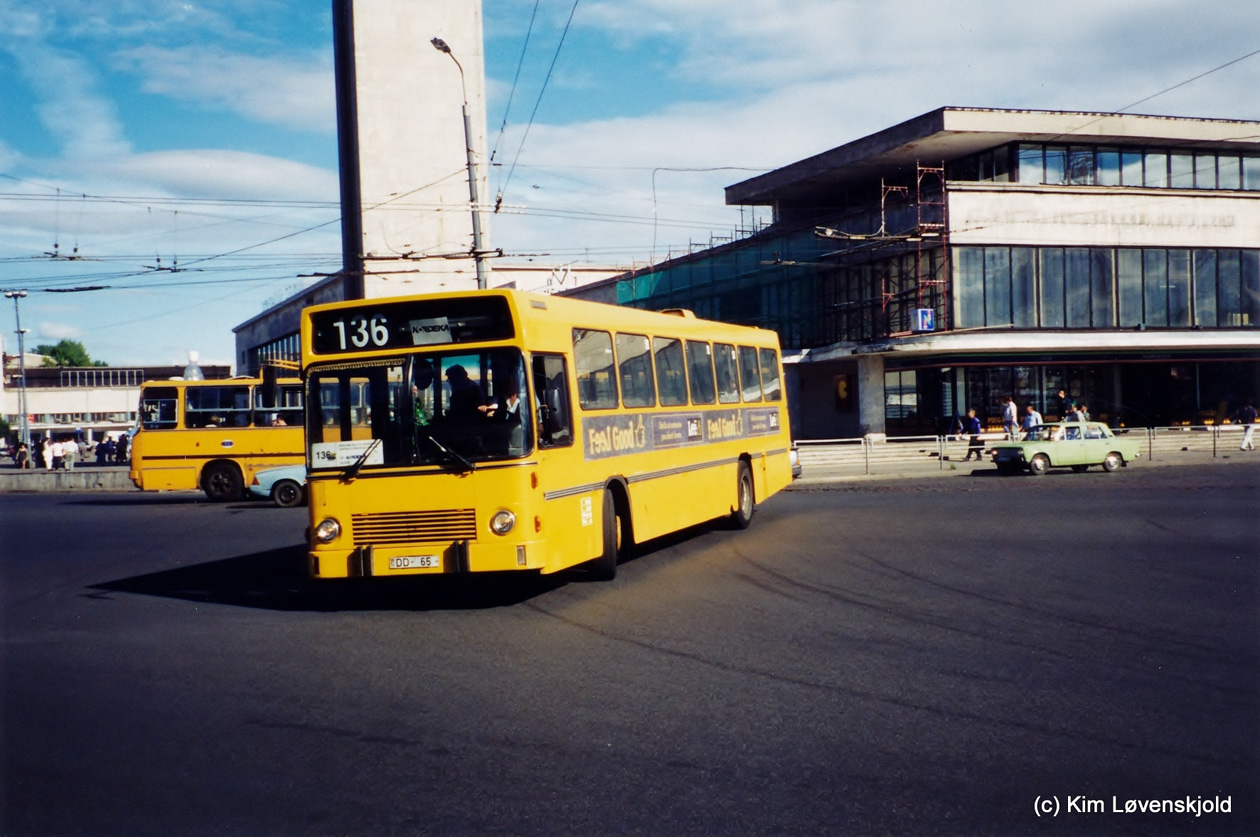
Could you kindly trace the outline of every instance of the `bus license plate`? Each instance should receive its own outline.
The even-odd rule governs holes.
[[[390,570],[400,570],[424,568],[439,568],[441,564],[440,556],[434,555],[422,555],[418,556],[400,556],[388,558],[388,566]]]

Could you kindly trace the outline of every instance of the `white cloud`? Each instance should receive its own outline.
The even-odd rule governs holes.
[[[1053,7],[982,0],[942,3],[937,0],[874,3],[849,0],[750,0],[732,8],[725,0],[618,0],[583,4],[574,23],[588,38],[601,37],[612,46],[604,52],[607,66],[582,66],[584,74],[627,72],[628,49],[652,46],[652,56],[673,55],[672,84],[660,90],[662,106],[646,116],[533,127],[505,201],[636,217],[637,222],[548,223],[542,219],[505,218],[496,222],[497,243],[512,248],[516,235],[529,236],[538,250],[570,240],[647,251],[653,238],[685,246],[688,226],[666,227],[662,218],[741,220],[737,209],[724,207],[722,188],[756,173],[656,172],[654,198],[652,169],[719,167],[774,168],[816,154],[945,105],[1026,109],[1114,111],[1254,50],[1254,33],[1260,26],[1260,6],[1230,4],[1188,5],[1174,0],[1068,0]],[[1141,103],[1134,112],[1245,119],[1260,119],[1260,55]],[[578,190],[557,175],[562,170],[587,182]]]
[[[146,184],[145,188],[164,194],[191,198],[206,197],[227,200],[292,201],[317,201],[336,202],[338,198],[338,177],[335,171],[275,157],[236,151],[181,149],[126,156],[114,161],[100,172],[108,177]]]
[[[39,323],[33,331],[40,339],[40,343],[54,343],[64,339],[82,341],[83,330],[76,326],[65,322],[55,321],[44,321]]]
[[[240,114],[253,121],[321,133],[332,133],[335,129],[334,89],[331,50],[291,57],[258,56],[236,53],[220,47],[194,46],[176,49],[143,46],[117,52],[116,65],[143,76],[142,88],[145,92]]]
[[[61,142],[62,153],[68,158],[93,159],[129,152],[130,147],[113,103],[98,93],[99,79],[90,65],[72,53],[35,42],[28,42],[23,48],[12,51],[22,73],[40,98],[37,111],[47,131]]]

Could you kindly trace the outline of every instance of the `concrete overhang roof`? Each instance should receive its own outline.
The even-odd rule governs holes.
[[[1251,351],[1260,353],[1260,330],[1250,329],[1207,330],[1185,329],[1149,329],[1142,331],[1135,330],[1046,332],[978,331],[943,332],[890,339],[864,344],[840,344],[803,351],[794,361],[811,363],[872,354],[907,356],[921,356],[945,354],[990,354],[1112,352],[1117,354],[1210,351]]]
[[[1260,151],[1260,122],[1108,113],[1037,111],[944,107],[801,161],[725,188],[726,205],[767,205],[808,201],[809,196],[896,171],[911,171],[916,164],[934,166],[1010,142],[1082,142],[1122,145],[1158,145]]]

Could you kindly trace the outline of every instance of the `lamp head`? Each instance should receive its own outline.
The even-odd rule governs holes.
[[[433,37],[430,42],[438,51],[448,54],[451,54],[452,51],[450,47],[443,39],[437,37]]]

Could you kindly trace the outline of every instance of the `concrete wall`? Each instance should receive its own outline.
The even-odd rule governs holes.
[[[1193,247],[1254,248],[1260,224],[1260,202],[1253,197],[1220,192],[1160,189],[1135,194],[1134,188],[1070,187],[1035,187],[951,183],[949,194],[950,238],[953,245],[982,244],[1130,247]]]
[[[494,201],[488,193],[481,0],[443,0],[434,3],[411,0],[353,0],[353,16],[363,253],[365,258],[365,297],[375,297],[477,287],[472,257],[442,258],[454,254],[471,254],[472,232],[465,136],[461,110],[466,93],[472,128],[472,144],[479,167],[479,199],[483,206]],[[429,42],[437,36],[451,47],[451,55],[438,51]],[[488,214],[482,213],[483,237],[489,242]],[[463,67],[463,84],[453,57]]]

